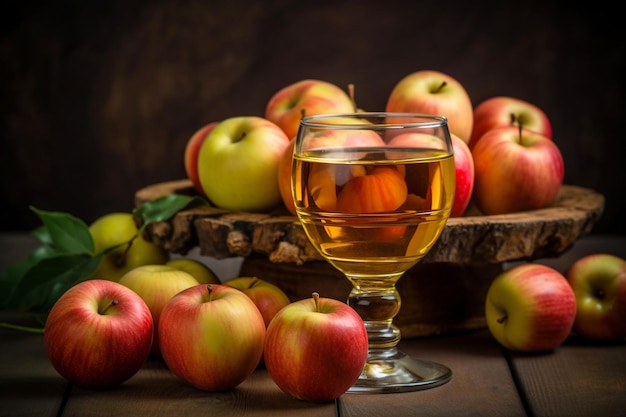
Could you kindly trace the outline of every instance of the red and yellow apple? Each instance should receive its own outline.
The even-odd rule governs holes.
[[[626,338],[626,260],[617,256],[606,253],[598,253],[585,256],[573,262],[565,274],[576,296],[577,304],[576,318],[573,327],[574,332],[583,337],[600,340],[616,340]]]
[[[87,280],[75,285],[65,292],[55,303],[49,314],[45,325],[44,342],[47,355],[51,363],[61,376],[80,387],[93,389],[112,388],[131,378],[141,367],[147,359],[152,344],[153,332],[153,319],[148,307],[141,297],[128,288],[116,282],[105,280]]]
[[[452,217],[461,217],[470,203],[473,192],[475,177],[475,171],[473,157],[469,148],[465,142],[461,140],[458,136],[451,134],[451,143],[454,154],[455,174],[455,189],[454,200],[450,215]],[[446,149],[446,144],[441,138],[431,135],[419,133],[405,133],[394,137],[389,143],[389,146],[396,147],[408,146],[411,147],[418,147],[421,143],[429,148],[442,149]]]
[[[471,100],[468,93],[464,87],[458,80],[447,74],[432,70],[421,70],[407,75],[396,84],[390,94],[386,106],[386,111],[393,112],[418,113],[444,116],[448,119],[449,131],[468,143],[472,134],[474,116]]]
[[[472,150],[475,169],[475,180],[473,196],[477,207],[486,215],[492,215],[544,208],[553,203],[562,185],[564,174],[564,163],[560,150],[551,139],[528,130],[511,126],[491,130],[484,135]]]
[[[288,85],[276,92],[268,101],[265,112],[265,118],[273,122],[281,128],[289,139],[293,139],[297,134],[302,117],[320,114],[339,113],[351,113],[355,111],[353,100],[345,91],[330,82],[313,79],[306,79]]]
[[[182,291],[173,297],[162,310],[159,326],[159,335],[161,354],[166,364],[173,373],[186,383],[198,389],[213,392],[225,391],[234,388],[251,375],[261,360],[266,331],[262,315],[249,297],[237,289],[221,284],[200,284]]]
[[[331,401],[342,395],[356,382],[364,367],[368,351],[367,333],[363,322],[359,315],[347,304],[331,298],[321,298],[315,292],[312,298],[297,301],[283,308],[274,318],[268,327],[264,347],[265,364],[268,372],[274,381],[282,391],[298,399],[313,402],[322,402]]]
[[[202,145],[198,158],[198,170],[201,186],[206,196],[215,206],[234,211],[244,211],[259,212],[268,210],[281,203],[277,174],[279,161],[285,149],[289,144],[289,140],[283,131],[277,125],[266,119],[254,116],[239,116],[224,120],[212,129]]]
[[[290,303],[289,297],[277,286],[267,281],[254,277],[237,277],[224,282],[224,284],[237,289],[241,291],[249,297],[254,303],[262,314],[266,327],[267,327],[277,312]]]
[[[545,112],[536,105],[521,99],[513,97],[501,96],[496,96],[485,100],[475,107],[474,112],[474,123],[469,145],[471,150],[481,137],[490,130],[500,127],[511,126],[521,127],[552,139],[552,128],[551,123]]]
[[[213,122],[203,126],[192,135],[188,141],[184,153],[184,165],[187,176],[192,182],[193,185],[196,190],[201,196],[205,196],[199,180],[198,167],[198,157],[202,144],[210,132],[219,122]]]
[[[199,282],[191,275],[181,270],[165,265],[145,265],[133,269],[122,276],[118,282],[132,290],[142,298],[150,310],[154,324],[154,336],[150,354],[157,356],[160,354],[158,332],[159,322],[162,310],[172,297],[181,291],[188,288],[199,284]]]
[[[122,245],[105,254],[97,270],[90,278],[118,281],[125,273],[138,266],[152,264],[163,264],[170,259],[169,252],[153,243],[145,240],[142,236],[138,235],[138,231],[132,213],[114,212],[105,215],[95,220],[89,227],[94,243],[95,254],[97,254],[115,246]]]
[[[281,198],[289,213],[296,217],[296,212],[291,190],[291,179],[293,155],[293,151],[295,144],[295,138],[293,138],[285,149],[279,161],[278,168],[278,182]]]
[[[452,217],[461,217],[465,212],[471,200],[473,194],[475,179],[475,170],[473,156],[468,145],[454,134],[451,135],[454,152],[454,157],[456,176],[456,182],[454,200],[450,215]]]
[[[545,265],[529,263],[515,266],[499,274],[492,282],[488,288],[485,305],[485,316],[488,328],[492,335],[502,346],[515,351],[537,352],[553,350],[562,344],[571,332],[576,314],[576,299],[573,291],[565,277],[558,271]]]

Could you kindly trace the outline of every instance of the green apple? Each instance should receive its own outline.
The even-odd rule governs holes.
[[[566,276],[576,296],[577,304],[577,313],[573,328],[574,332],[581,336],[592,339],[605,340],[614,340],[626,337],[626,260],[610,254],[600,253],[585,256],[574,262],[566,272]]]
[[[495,339],[503,346],[511,350],[533,352],[553,350],[562,344],[570,334],[576,313],[576,300],[573,291],[565,277],[554,269],[544,265],[529,263],[516,266],[499,274],[492,282],[487,293],[485,307],[485,316],[488,328]]]
[[[142,298],[150,310],[153,318],[154,326],[154,336],[150,354],[157,356],[160,352],[158,334],[158,329],[161,313],[164,307],[174,295],[187,288],[200,284],[193,276],[188,273],[176,268],[164,265],[144,265],[133,269],[122,276],[118,282],[132,290]]]
[[[168,266],[179,269],[190,274],[201,284],[210,284],[221,283],[216,273],[205,264],[194,259],[186,258],[178,258],[176,259],[172,259],[164,264]]]
[[[104,250],[120,244],[127,243],[105,254],[97,270],[91,278],[118,281],[125,273],[138,266],[150,264],[163,264],[169,260],[169,252],[151,242],[146,241],[142,236],[138,236],[138,231],[132,213],[114,212],[105,215],[94,221],[89,227],[94,243],[95,253],[100,253]]]
[[[278,182],[278,171],[279,161],[285,149],[289,144],[289,140],[280,127],[266,119],[254,116],[239,116],[224,120],[212,129],[202,144],[198,157],[198,170],[200,183],[205,195],[215,206],[234,211],[260,212],[273,208],[282,202]]]

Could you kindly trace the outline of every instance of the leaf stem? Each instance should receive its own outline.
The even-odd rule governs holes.
[[[17,325],[9,323],[4,322],[0,322],[0,327],[5,328],[22,331],[39,334],[43,334],[44,332],[44,328],[32,327]]]

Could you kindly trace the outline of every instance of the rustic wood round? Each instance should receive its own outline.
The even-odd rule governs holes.
[[[589,233],[602,214],[605,198],[594,190],[564,184],[551,207],[532,211],[491,216],[483,216],[473,207],[462,217],[450,219],[437,243],[423,260],[404,275],[396,285],[402,300],[401,310],[393,321],[401,330],[404,338],[433,335],[484,327],[484,303],[487,289],[493,278],[502,271],[504,262],[554,257],[564,252],[580,237]],[[345,300],[351,288],[347,279],[323,260],[309,242],[298,220],[281,206],[267,213],[233,212],[210,206],[200,206],[180,211],[170,220],[147,225],[144,237],[173,253],[184,255],[197,246],[201,255],[216,258],[243,257],[240,276],[256,276],[280,286],[293,301],[309,297],[314,290],[324,296]],[[136,192],[135,199],[136,207],[160,197],[172,194],[196,195],[192,183],[186,179],[151,185]]]

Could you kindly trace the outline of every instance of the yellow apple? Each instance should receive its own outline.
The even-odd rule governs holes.
[[[178,259],[173,259],[165,263],[165,265],[181,270],[190,274],[201,284],[208,284],[221,283],[215,272],[202,262],[188,258],[180,258]]]
[[[162,310],[172,297],[183,290],[200,284],[193,276],[186,272],[179,269],[164,265],[144,265],[133,269],[126,273],[119,279],[119,283],[129,288],[141,297],[148,307],[152,315],[154,327],[153,326],[154,334],[150,354],[159,356],[160,352],[158,333],[158,326]]]
[[[105,254],[97,270],[91,278],[118,281],[127,272],[139,266],[151,264],[163,264],[169,260],[169,252],[151,242],[146,241],[142,236],[137,236],[138,230],[131,213],[119,212],[113,212],[100,217],[88,227],[94,241],[95,253],[100,253],[104,250],[123,243],[131,243],[122,245]]]

